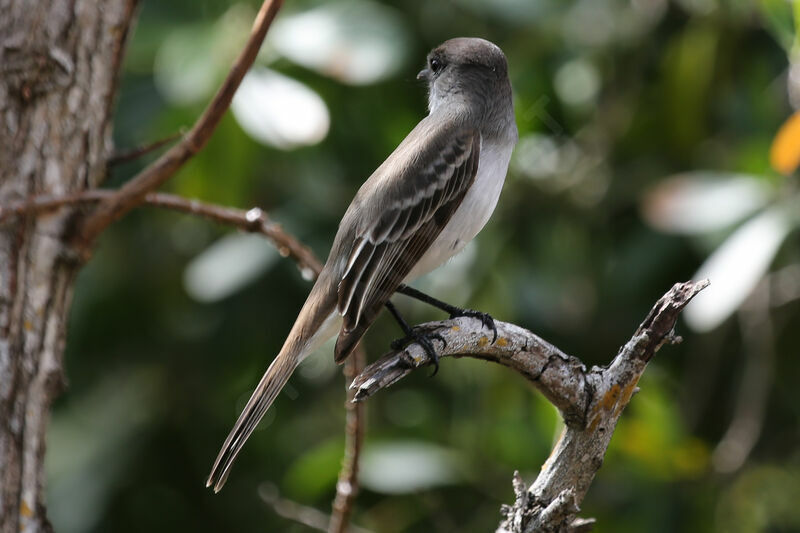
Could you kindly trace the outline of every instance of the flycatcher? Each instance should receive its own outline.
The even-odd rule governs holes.
[[[278,355],[269,366],[222,447],[206,483],[217,493],[224,485],[237,454],[300,362],[338,331],[334,359],[340,364],[350,353],[400,285],[440,266],[476,236],[492,214],[504,182],[512,150],[518,138],[506,59],[500,47],[480,38],[455,38],[432,50],[418,78],[426,80],[429,88],[429,112],[361,187],[341,220],[330,254]]]

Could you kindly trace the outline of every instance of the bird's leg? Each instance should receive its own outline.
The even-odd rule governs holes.
[[[470,317],[475,318],[481,321],[482,325],[493,332],[492,344],[497,340],[497,329],[493,317],[487,313],[469,309],[465,309],[453,306],[428,295],[418,290],[404,284],[402,284],[396,289],[396,293],[400,293],[428,304],[449,313],[450,318],[463,317]]]
[[[420,345],[426,353],[431,359],[435,367],[431,377],[437,374],[439,367],[439,358],[433,345],[433,340],[439,340],[446,346],[446,342],[442,336],[438,334],[428,331],[427,333],[418,327],[410,327],[390,300],[385,305],[403,330],[405,337],[392,341],[391,348],[395,350],[399,350],[414,342]]]

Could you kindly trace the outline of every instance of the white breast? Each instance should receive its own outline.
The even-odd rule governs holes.
[[[489,219],[496,206],[506,175],[514,142],[500,143],[483,142],[475,181],[468,191],[464,199],[448,223],[405,280],[410,281],[440,266],[458,252],[477,235]]]

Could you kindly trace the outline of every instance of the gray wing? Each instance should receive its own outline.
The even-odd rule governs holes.
[[[438,236],[462,201],[477,172],[480,148],[480,133],[474,128],[445,128],[427,137],[424,150],[412,139],[406,153],[413,152],[408,164],[391,164],[391,156],[383,168],[401,167],[394,176],[378,176],[379,182],[374,185],[385,197],[372,199],[372,203],[383,206],[373,217],[358,226],[344,272],[338,287],[338,309],[344,320],[335,348],[335,358],[338,363],[350,353],[393,293]],[[396,153],[403,154],[403,144]]]

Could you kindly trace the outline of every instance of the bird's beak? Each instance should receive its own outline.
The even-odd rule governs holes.
[[[416,77],[419,80],[429,80],[430,73],[429,69],[425,68],[418,73]]]

